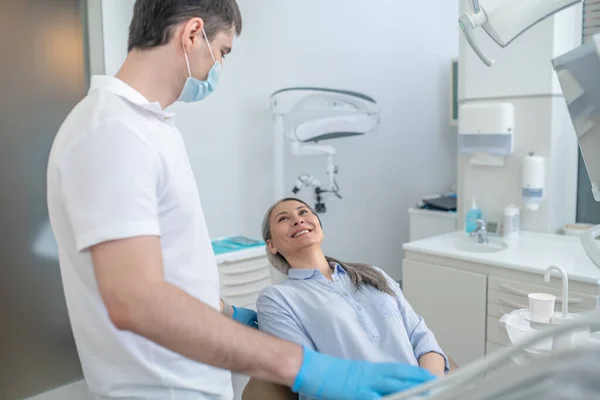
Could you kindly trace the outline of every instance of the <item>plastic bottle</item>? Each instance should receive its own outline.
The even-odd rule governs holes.
[[[503,234],[504,237],[510,236],[516,234],[520,231],[520,209],[514,205],[510,204],[504,208]]]
[[[477,220],[482,219],[482,214],[480,210],[477,205],[475,197],[473,199],[471,208],[466,214],[466,229],[467,233],[471,233],[477,229]]]

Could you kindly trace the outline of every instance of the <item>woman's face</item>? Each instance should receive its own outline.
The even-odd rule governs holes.
[[[266,241],[272,255],[278,252],[285,257],[298,251],[313,246],[320,246],[324,236],[317,216],[310,211],[303,203],[296,201],[286,201],[277,205],[270,214],[270,227],[271,239]]]

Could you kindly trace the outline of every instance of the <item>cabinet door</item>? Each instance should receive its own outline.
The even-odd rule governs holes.
[[[460,367],[470,362],[483,357],[485,353],[486,303],[487,280],[485,275],[462,271],[408,260],[404,260],[403,267],[403,293],[415,311],[423,317],[428,327],[433,331],[439,344],[449,357],[453,358]]]

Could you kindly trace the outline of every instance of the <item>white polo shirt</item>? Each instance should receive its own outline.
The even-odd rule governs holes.
[[[131,87],[114,77],[93,77],[89,93],[73,110],[60,128],[51,150],[47,174],[47,191],[50,220],[59,248],[60,267],[71,324],[86,380],[92,392],[100,398],[176,400],[232,399],[231,372],[195,362],[132,333],[117,330],[110,320],[97,288],[89,248],[101,242],[144,235],[161,235],[165,279],[215,309],[219,310],[219,276],[194,177],[180,132],[174,126],[172,114],[165,113],[158,103],[151,103]]]

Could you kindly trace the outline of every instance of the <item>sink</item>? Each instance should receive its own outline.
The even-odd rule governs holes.
[[[499,252],[505,250],[508,246],[504,241],[497,239],[493,238],[489,238],[489,243],[478,243],[477,238],[465,237],[459,239],[455,241],[454,246],[457,250],[466,252],[479,253],[492,253]]]

